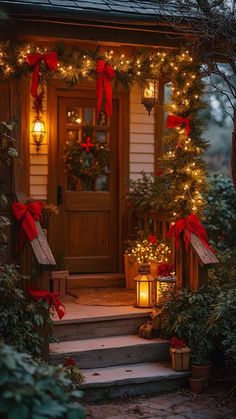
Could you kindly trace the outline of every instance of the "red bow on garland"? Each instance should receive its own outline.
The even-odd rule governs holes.
[[[97,64],[97,113],[99,114],[102,105],[103,85],[104,85],[105,92],[106,96],[106,100],[105,111],[108,117],[110,117],[112,113],[112,89],[111,82],[112,80],[115,76],[115,72],[111,65],[107,64],[104,60],[99,60]]]
[[[31,93],[32,97],[36,97],[38,84],[39,74],[40,62],[44,62],[48,68],[52,71],[56,70],[58,62],[57,56],[57,52],[48,52],[42,54],[40,53],[28,54],[26,60],[27,58],[27,62],[30,66],[34,66],[32,77],[31,89]]]
[[[210,247],[208,241],[208,237],[206,231],[204,227],[198,218],[195,214],[191,214],[185,218],[181,218],[177,220],[173,226],[170,229],[167,234],[167,237],[170,238],[173,236],[175,237],[175,243],[177,248],[179,248],[180,244],[180,236],[183,231],[185,233],[184,237],[186,249],[186,251],[188,251],[189,243],[190,243],[191,233],[192,233],[196,234],[205,246],[210,249]]]
[[[185,131],[187,136],[189,136],[191,130],[190,125],[190,119],[188,118],[182,118],[181,116],[175,115],[168,115],[167,117],[166,124],[166,128],[176,128],[182,125],[186,126],[185,127]]]
[[[44,202],[32,202],[25,205],[21,203],[15,202],[12,205],[12,211],[14,216],[16,220],[21,222],[20,239],[20,247],[22,248],[24,244],[25,238],[25,234],[31,242],[33,240],[38,236],[37,228],[34,222],[40,220],[41,216],[42,209],[44,206]]]
[[[49,292],[51,291],[41,290],[37,290],[32,288],[28,288],[28,293],[34,298],[38,300],[45,300],[48,304],[50,307],[54,307],[57,312],[60,319],[64,318],[65,312],[65,308],[64,306],[59,299],[59,294],[58,292],[54,293]]]
[[[85,149],[87,153],[89,153],[91,148],[95,146],[94,145],[91,141],[91,139],[92,138],[88,137],[86,138],[86,142],[82,143],[80,143],[80,146]]]

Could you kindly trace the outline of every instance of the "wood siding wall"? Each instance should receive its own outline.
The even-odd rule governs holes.
[[[45,123],[46,131],[46,135],[42,144],[39,151],[36,151],[36,148],[33,142],[31,133],[29,133],[30,143],[30,177],[29,181],[30,185],[30,196],[36,199],[41,200],[47,200],[48,175],[48,139],[47,108],[47,90],[45,85],[45,97],[43,106],[44,110],[43,117]],[[30,122],[29,126],[31,131],[32,126],[32,122],[34,118],[34,113],[32,108],[33,104],[33,100],[31,96],[30,103]]]
[[[149,116],[145,108],[141,103],[141,89],[137,84],[131,88],[130,95],[130,169],[130,178],[135,180],[140,177],[141,170],[150,173],[154,173],[154,160],[155,138],[155,129],[154,112]]]

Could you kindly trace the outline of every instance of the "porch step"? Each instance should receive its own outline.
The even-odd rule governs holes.
[[[174,372],[167,363],[153,362],[147,362],[149,363],[132,364],[128,364],[117,366],[102,368],[81,369],[86,381],[80,385],[81,390],[83,390],[85,399],[94,401],[98,400],[109,399],[122,396],[141,395],[168,392],[180,389],[181,388],[186,385],[189,373],[183,372]]]
[[[88,288],[93,287],[91,288],[102,287],[124,287],[125,285],[125,275],[120,273],[105,273],[103,274],[70,274],[67,280],[67,290],[78,288]]]
[[[124,310],[124,314],[110,314],[99,316],[92,316],[92,306],[91,309],[91,313],[86,317],[77,318],[65,320],[63,319],[54,321],[54,335],[61,341],[69,341],[87,339],[111,336],[115,336],[137,334],[139,326],[141,325],[150,318],[150,311],[144,311],[132,309],[130,313],[125,312],[125,307]],[[108,314],[110,307],[106,307]]]
[[[80,368],[98,368],[116,366],[123,364],[131,364],[155,361],[165,361],[169,360],[169,341],[157,338],[151,340],[143,339],[138,336],[132,335],[125,335],[121,336],[116,336],[63,342],[50,345],[50,350],[51,354],[50,359],[52,364],[63,363],[66,356],[72,357],[76,359]]]

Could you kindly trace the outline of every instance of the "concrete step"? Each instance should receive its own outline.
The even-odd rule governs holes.
[[[158,338],[147,340],[134,335],[126,335],[122,336],[117,336],[62,342],[58,344],[50,344],[50,362],[54,364],[63,363],[66,356],[72,357],[76,359],[80,368],[93,368],[113,366],[124,364],[131,364],[155,361],[165,361],[169,360],[169,341]]]
[[[88,288],[93,287],[91,288],[102,287],[125,287],[125,278],[124,274],[120,273],[103,273],[101,274],[70,274],[67,280],[67,290],[78,288]]]
[[[108,336],[115,336],[137,334],[139,326],[146,322],[150,317],[150,311],[143,310],[136,310],[131,308],[129,313],[126,312],[126,307],[124,307],[124,314],[111,314],[92,317],[92,315],[81,318],[67,319],[58,320],[54,321],[54,335],[61,341],[68,341],[103,337]],[[108,314],[110,307],[106,307]]]
[[[79,386],[84,393],[84,398],[91,401],[107,399],[123,396],[139,395],[159,393],[174,391],[179,389],[186,385],[189,373],[183,372],[174,372],[168,363],[150,362],[149,363],[131,364],[102,368],[81,369],[86,381]]]

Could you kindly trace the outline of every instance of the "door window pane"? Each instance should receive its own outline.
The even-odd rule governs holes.
[[[81,114],[81,110],[79,108],[75,107],[71,108],[67,108],[67,124],[72,124],[81,125],[82,121]]]
[[[83,124],[89,123],[93,124],[95,119],[95,109],[93,108],[84,108],[83,111]]]

